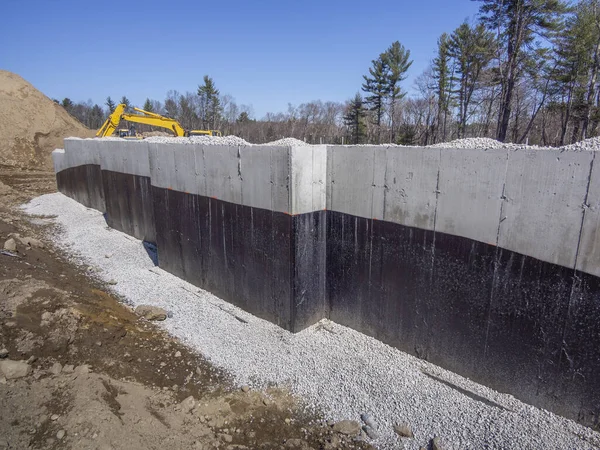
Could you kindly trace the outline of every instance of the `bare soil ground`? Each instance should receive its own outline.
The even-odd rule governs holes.
[[[0,254],[0,348],[9,351],[0,361],[24,360],[32,367],[28,376],[8,380],[0,375],[0,449],[64,449],[265,449],[286,448],[297,449],[370,448],[365,442],[333,431],[321,418],[305,413],[296,399],[284,391],[273,389],[258,391],[234,388],[226,374],[151,323],[140,318],[108,293],[106,288],[88,276],[87,268],[74,265],[44,237],[45,226],[22,214],[16,207],[34,196],[56,191],[54,173],[0,166],[0,249],[11,236],[17,244],[17,251]],[[23,244],[24,238],[40,239],[44,246]]]

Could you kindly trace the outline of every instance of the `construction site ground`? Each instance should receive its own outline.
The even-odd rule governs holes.
[[[369,448],[368,444],[334,431],[322,418],[306,413],[297,400],[287,392],[275,389],[261,391],[233,386],[226,374],[152,323],[140,318],[129,308],[108,293],[109,289],[89,276],[86,267],[76,265],[44,238],[44,225],[20,212],[18,206],[32,198],[56,190],[54,173],[0,166],[0,244],[13,237],[17,244],[17,252],[2,252],[0,258],[0,349],[8,349],[8,355],[0,354],[5,360],[26,360],[32,369],[27,376],[14,379],[0,378],[0,449],[42,448],[111,449],[172,449]],[[22,243],[27,238],[39,239],[44,245]]]

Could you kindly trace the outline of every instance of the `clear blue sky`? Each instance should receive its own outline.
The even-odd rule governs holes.
[[[7,0],[2,3],[2,25],[0,29],[0,68],[19,74],[51,98],[70,98],[75,101],[91,100],[103,104],[108,94],[117,100],[124,94],[136,105],[142,105],[146,97],[163,101],[168,90],[195,91],[204,74],[211,75],[222,94],[231,94],[239,104],[251,104],[258,118],[266,113],[286,110],[288,102],[295,105],[315,99],[341,101],[351,98],[359,89],[372,60],[396,39],[408,48],[414,61],[403,87],[410,91],[414,80],[427,66],[434,56],[437,40],[442,31],[451,32],[464,20],[476,16],[480,3],[469,0],[358,1],[354,0],[175,1],[148,1],[94,2],[78,0]]]

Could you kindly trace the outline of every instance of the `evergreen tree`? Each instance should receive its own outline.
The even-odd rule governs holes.
[[[142,109],[149,112],[154,112],[154,108],[152,102],[149,98],[147,98]]]
[[[536,38],[548,39],[560,29],[562,15],[566,10],[566,6],[562,0],[478,0],[483,3],[480,7],[482,22],[493,32],[498,32],[498,37],[503,55],[499,65],[502,90],[499,111],[497,135],[497,139],[501,141],[506,140],[512,108],[513,98],[516,85],[521,76],[524,53],[535,44]]]
[[[399,83],[406,78],[406,73],[412,64],[412,61],[409,61],[410,55],[410,51],[405,49],[403,45],[396,41],[384,53],[388,69],[387,80],[387,94],[389,98],[390,104],[391,132],[391,142],[395,142],[395,108],[396,102],[404,97],[406,93],[402,91]]]
[[[432,69],[432,76],[436,83],[435,92],[438,100],[437,117],[437,126],[441,135],[442,142],[446,140],[447,132],[447,117],[449,113],[452,89],[453,71],[451,67],[451,59],[449,49],[449,43],[450,39],[447,33],[443,33],[438,40],[438,48],[437,57],[433,60]]]
[[[456,69],[457,75],[459,116],[458,125],[458,138],[465,138],[465,131],[472,97],[484,69],[493,57],[493,47],[495,43],[493,35],[485,29],[482,23],[474,27],[465,22],[452,33],[448,43],[448,53],[456,62]]]
[[[61,104],[63,107],[67,112],[71,112],[74,105],[72,101],[68,98],[64,98],[61,103]]]
[[[388,59],[383,52],[377,59],[372,61],[372,67],[368,69],[370,76],[364,75],[364,82],[361,89],[368,94],[365,98],[364,102],[368,105],[370,111],[374,112],[375,122],[377,129],[378,136],[377,143],[380,143],[380,134],[382,117],[384,112],[384,103],[389,93],[390,84]]]
[[[574,14],[567,19],[565,32],[558,37],[555,43],[555,58],[556,70],[552,72],[552,82],[563,99],[559,105],[562,119],[559,145],[565,144],[567,129],[573,123],[572,141],[576,141],[589,133],[588,128],[593,109],[597,109],[597,99],[593,99],[596,86],[595,80],[598,68],[597,58],[600,39],[600,30],[598,26],[598,0],[583,0],[574,8]]]
[[[120,103],[126,105],[125,110],[128,111],[130,110],[130,107],[131,105],[129,100],[126,96],[122,96]]]
[[[108,113],[110,114],[115,110],[116,106],[116,105],[109,95],[108,96],[105,103],[108,109]]]
[[[248,123],[250,120],[248,113],[246,111],[242,111],[239,116],[236,120],[236,122],[241,124]]]
[[[359,92],[354,96],[354,99],[349,102],[346,108],[346,113],[343,118],[345,126],[346,126],[349,133],[349,143],[354,144],[358,144],[363,143],[366,137],[366,125],[365,123],[366,113],[363,100]]]
[[[204,84],[198,87],[197,95],[200,97],[200,117],[203,123],[203,127],[207,129],[216,129],[220,120],[222,111],[220,97],[219,98],[220,93],[218,89],[216,89],[214,82],[207,74],[203,77]]]

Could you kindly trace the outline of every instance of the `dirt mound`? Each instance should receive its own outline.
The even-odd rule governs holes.
[[[70,136],[85,137],[91,137],[95,134],[69,114],[59,105],[55,103],[18,75],[0,69],[0,164],[39,169],[52,169],[51,153],[54,149],[63,147],[63,139]]]

